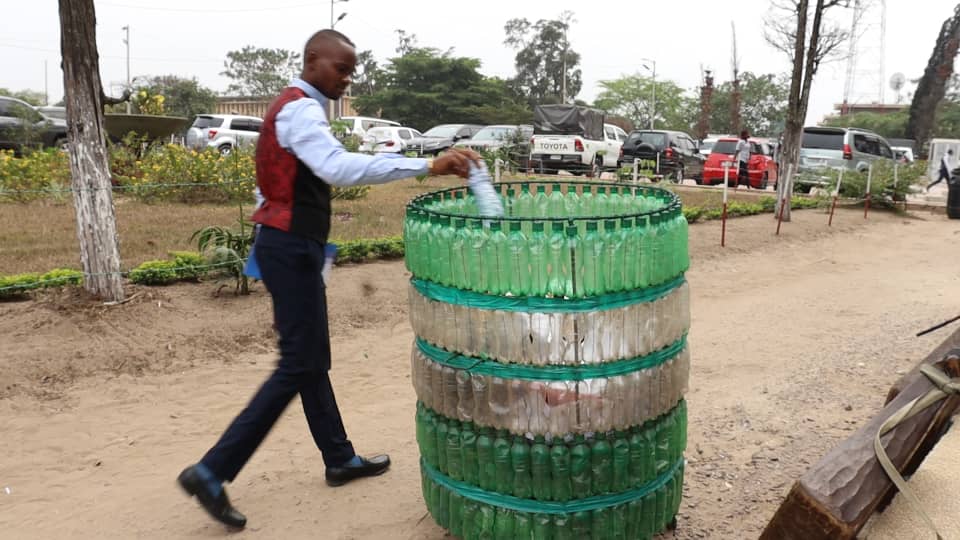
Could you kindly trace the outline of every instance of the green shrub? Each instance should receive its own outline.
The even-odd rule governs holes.
[[[133,283],[147,285],[166,285],[178,281],[177,263],[173,260],[158,260],[154,261],[147,261],[130,271],[128,278]]]
[[[346,263],[362,262],[367,260],[397,258],[402,258],[404,254],[402,237],[397,236],[378,239],[361,239],[338,243],[337,263]]]
[[[195,280],[201,278],[211,270],[207,265],[203,257],[200,253],[183,251],[174,251],[169,253],[177,267],[177,272],[179,280]]]
[[[54,287],[70,285],[80,285],[83,281],[83,272],[73,269],[55,269],[39,276],[42,283],[42,287]]]
[[[368,194],[370,190],[370,185],[360,185],[356,186],[346,187],[331,186],[331,200],[357,200],[365,198]]]
[[[905,200],[907,195],[916,189],[916,186],[924,184],[927,165],[926,161],[917,161],[907,164],[899,164],[896,168],[896,183],[894,177],[894,163],[889,161],[875,161],[872,166],[871,189],[871,204],[880,207],[892,207],[896,202]],[[840,197],[845,198],[863,199],[866,194],[866,188],[868,177],[868,172],[844,171],[840,191]],[[827,173],[828,183],[824,188],[832,195],[839,180],[839,171],[830,169]]]
[[[23,157],[15,158],[12,151],[0,151],[0,202],[27,202],[32,200],[53,198],[62,200],[70,193],[66,191],[70,186],[70,172],[67,154],[59,149],[45,149],[25,153]]]
[[[0,298],[7,298],[19,296],[30,290],[41,288],[40,280],[41,276],[39,273],[23,273],[5,276],[0,276]]]

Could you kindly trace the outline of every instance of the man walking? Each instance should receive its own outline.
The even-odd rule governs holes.
[[[748,165],[751,153],[751,146],[748,140],[749,134],[747,130],[742,130],[740,134],[740,139],[737,144],[735,152],[738,162],[738,169],[737,186],[744,182],[749,190],[750,186],[749,180],[749,174]]]
[[[944,180],[950,181],[950,174],[953,169],[952,159],[953,155],[953,149],[948,149],[941,160],[939,170],[939,175],[936,181],[929,184],[925,190],[929,192],[930,188]]]
[[[390,466],[389,456],[359,457],[347,437],[328,375],[331,359],[325,288],[321,275],[331,219],[331,187],[383,183],[428,173],[468,176],[470,163],[480,158],[473,152],[457,149],[432,160],[399,157],[373,156],[349,153],[332,134],[324,111],[328,99],[340,99],[350,83],[357,61],[354,45],[347,37],[332,29],[315,33],[305,45],[303,73],[273,101],[264,118],[256,151],[257,186],[265,200],[252,217],[260,226],[254,252],[264,283],[272,297],[275,326],[279,335],[280,360],[277,367],[221,437],[199,462],[186,468],[178,477],[179,484],[215,519],[232,527],[245,527],[246,517],[232,506],[221,483],[234,480],[294,396],[299,393],[309,429],[326,465],[325,478],[329,486],[338,486],[357,478],[382,474]]]

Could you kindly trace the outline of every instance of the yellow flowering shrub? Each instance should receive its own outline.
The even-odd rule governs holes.
[[[38,199],[62,198],[70,193],[64,191],[70,187],[70,176],[69,165],[66,153],[57,149],[48,149],[32,152],[21,158],[14,158],[12,151],[0,151],[0,201],[25,202]]]

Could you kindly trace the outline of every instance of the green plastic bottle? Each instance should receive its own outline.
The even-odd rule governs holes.
[[[604,230],[602,236],[604,253],[600,267],[603,278],[604,292],[617,292],[625,289],[623,276],[625,248],[622,236],[617,228],[617,220],[604,220]]]
[[[627,536],[628,520],[628,516],[629,508],[627,504],[621,504],[610,509],[611,515],[611,534],[609,538],[616,540],[632,540],[632,537]]]
[[[592,537],[592,514],[588,511],[583,511],[579,512],[575,512],[571,517],[571,526],[573,538],[580,539],[588,539]]]
[[[514,538],[515,525],[514,512],[511,510],[500,507],[497,507],[495,511],[495,540],[513,540]]]
[[[533,216],[542,218],[546,217],[550,217],[550,208],[548,196],[546,194],[545,189],[545,185],[541,184],[537,186],[536,194],[533,199]]]
[[[578,275],[578,268],[580,259],[584,256],[583,248],[578,233],[578,228],[574,225],[569,225],[566,230],[567,235],[566,244],[566,249],[564,254],[567,258],[565,269],[568,277],[564,283],[565,287],[564,296],[571,298],[581,298],[585,296],[582,285],[582,277]]]
[[[668,413],[662,416],[657,428],[656,460],[655,473],[657,477],[665,473],[672,463],[670,462],[671,452],[671,436],[674,428],[673,415]]]
[[[577,192],[575,184],[568,184],[566,188],[566,193],[564,197],[564,212],[563,217],[569,218],[581,216],[583,211],[581,205],[581,200]]]
[[[679,429],[680,441],[678,445],[678,454],[675,456],[679,459],[683,454],[687,446],[688,413],[687,404],[685,400],[681,400],[679,404],[680,410],[679,416],[680,418],[680,427]]]
[[[642,501],[641,518],[641,523],[640,538],[649,538],[660,531],[656,521],[657,517],[656,507],[657,499],[657,494],[652,492],[643,497]]]
[[[555,439],[554,443],[550,449],[551,489],[551,500],[560,501],[567,501],[573,499],[573,488],[571,476],[571,457],[570,450],[562,440]]]
[[[470,289],[484,293],[488,291],[488,276],[486,269],[488,264],[486,251],[487,233],[484,228],[481,220],[470,220],[469,225],[468,264],[468,276],[467,278]]]
[[[502,429],[497,431],[496,437],[493,443],[493,452],[495,467],[495,491],[504,494],[512,494],[513,488],[513,479],[511,459],[511,446],[507,430]]]
[[[439,255],[437,281],[444,285],[452,286],[453,269],[452,248],[454,236],[454,230],[451,224],[451,217],[445,216],[440,219],[438,234],[438,250]]]
[[[655,502],[655,515],[654,522],[655,532],[658,532],[662,530],[666,524],[667,520],[668,504],[670,481],[665,484],[656,491]]]
[[[610,508],[595,509],[591,513],[591,531],[593,540],[606,540],[612,537],[613,528],[612,523],[612,513]]]
[[[514,216],[521,217],[532,217],[533,213],[533,196],[530,191],[530,185],[524,182],[521,186],[521,190],[520,194],[516,200],[514,206]]]
[[[496,520],[494,507],[485,504],[481,504],[476,515],[476,526],[475,530],[479,531],[478,538],[484,540],[494,540],[496,531],[495,524]]]
[[[437,439],[436,431],[437,427],[437,421],[435,413],[428,408],[425,412],[424,439],[424,443],[421,449],[421,454],[428,463],[434,467],[438,467],[438,460],[436,443]]]
[[[513,216],[514,212],[513,205],[516,199],[515,191],[511,186],[506,189],[505,196],[502,198],[502,202],[505,216]]]
[[[510,221],[510,232],[507,240],[508,280],[509,286],[507,290],[517,296],[527,296],[531,294],[531,275],[529,271],[528,250],[528,240],[521,230],[521,223],[517,221]]]
[[[452,226],[453,232],[451,244],[451,286],[459,288],[466,288],[468,282],[469,264],[467,251],[466,247],[469,243],[469,233],[466,227],[466,220],[463,218],[456,218],[452,220]]]
[[[494,440],[491,434],[491,428],[487,427],[481,427],[476,443],[478,468],[478,472],[477,485],[481,488],[488,491],[494,491],[496,488],[496,467],[494,456],[493,444]]]
[[[416,210],[408,206],[405,213],[404,225],[402,232],[402,239],[404,247],[405,263],[407,270],[414,273],[415,265],[411,256],[415,248],[412,240],[413,230],[416,226],[416,222],[418,218]]]
[[[448,510],[449,514],[448,520],[449,526],[449,532],[455,537],[463,538],[463,509],[464,499],[459,493],[452,491],[449,494],[449,506]]]
[[[515,497],[529,499],[532,495],[531,460],[530,449],[523,437],[515,436],[513,442],[511,449],[511,460],[513,476],[513,488],[512,492]]]
[[[509,248],[506,234],[502,231],[500,222],[494,220],[490,225],[490,233],[486,245],[485,255],[487,266],[486,270],[488,277],[488,289],[491,294],[500,295],[509,291],[510,287],[508,278],[509,274]]]
[[[646,477],[647,472],[644,468],[645,452],[645,442],[639,426],[635,426],[630,429],[629,441],[630,463],[629,467],[630,487],[635,489],[650,480]]]
[[[650,233],[648,238],[651,245],[651,258],[653,263],[650,275],[651,285],[655,286],[664,282],[664,277],[666,273],[666,263],[667,255],[664,242],[665,238],[664,233],[663,222],[666,216],[661,212],[657,212],[653,216]]]
[[[477,436],[473,422],[466,422],[462,424],[461,433],[462,471],[462,478],[464,482],[473,485],[478,485],[478,477],[479,471],[477,447]]]
[[[533,518],[533,529],[532,540],[554,540],[553,520],[550,514],[535,514]]]
[[[448,428],[449,427],[446,421],[443,417],[437,416],[436,429],[436,450],[437,460],[436,465],[439,470],[445,474],[447,473],[447,459],[446,444]]]
[[[479,536],[479,532],[476,526],[476,517],[479,510],[479,504],[471,499],[465,499],[463,504],[462,521],[461,527],[462,533],[462,540],[476,540]]]
[[[546,444],[543,435],[537,435],[530,449],[530,453],[532,484],[532,497],[537,500],[542,501],[549,501],[553,500],[552,496],[551,469],[551,456],[550,449]]]
[[[562,191],[560,182],[552,184],[551,192],[548,198],[548,217],[564,217],[566,212],[565,198]]]
[[[456,420],[451,420],[448,427],[445,448],[447,455],[446,459],[447,465],[447,474],[450,478],[460,481],[463,479],[461,436],[460,431],[460,422]]]
[[[415,420],[415,436],[418,447],[422,455],[424,446],[425,414],[425,408],[421,401],[417,401],[416,405]]]
[[[603,259],[605,255],[603,241],[598,231],[598,222],[589,220],[586,225],[586,234],[580,244],[581,249],[576,252],[577,262],[577,269],[576,276],[577,282],[575,287],[578,292],[582,291],[582,296],[596,296],[603,293],[605,285],[603,281],[600,268],[604,265]]]
[[[585,184],[582,189],[582,193],[580,197],[580,203],[581,211],[580,216],[587,217],[592,217],[597,215],[595,205],[595,197],[593,191],[593,185]]]
[[[582,434],[576,434],[570,451],[570,474],[574,499],[586,498],[594,494],[591,484],[591,448],[587,444]]]
[[[614,186],[609,188],[608,203],[609,215],[619,215],[625,213],[624,208],[624,200],[620,193],[620,188]]]
[[[514,514],[514,534],[513,538],[517,540],[531,540],[533,532],[533,525],[531,515],[523,512],[518,512]]]
[[[439,270],[440,263],[439,259],[440,247],[439,242],[440,216],[435,214],[431,214],[424,232],[424,238],[426,246],[424,253],[424,272],[423,277],[432,281],[437,281],[437,274]]]
[[[594,200],[594,216],[598,217],[602,217],[610,214],[610,201],[606,192],[607,190],[605,186],[597,186],[597,193]]]
[[[652,253],[650,249],[650,243],[651,215],[648,214],[637,219],[637,223],[635,227],[635,241],[640,262],[636,269],[637,272],[635,280],[636,288],[647,288],[651,286],[650,277],[650,272],[653,265]]]
[[[544,231],[544,222],[537,221],[532,223],[532,231],[527,241],[526,261],[527,265],[526,271],[529,277],[529,282],[527,294],[531,296],[543,296],[547,294],[549,281],[549,268],[547,260],[547,255],[549,246]]]
[[[642,429],[644,444],[644,460],[645,482],[650,482],[654,480],[657,475],[656,455],[657,439],[657,435],[656,420],[651,420],[646,423]]]
[[[618,231],[619,236],[617,240],[621,247],[621,252],[613,263],[616,268],[615,272],[620,278],[624,290],[632,290],[636,288],[636,269],[640,264],[637,247],[635,241],[634,218],[622,218],[620,222],[620,227]]]
[[[592,481],[593,493],[599,495],[611,493],[613,465],[612,460],[612,449],[608,435],[597,434],[593,441],[591,448]]]
[[[570,254],[566,236],[564,232],[564,223],[556,221],[551,224],[551,232],[548,242],[548,269],[549,281],[548,292],[555,297],[562,297],[566,295],[570,278]]]
[[[689,255],[689,224],[682,211],[682,207],[678,208],[679,215],[678,220],[679,226],[678,241],[680,249],[680,262],[681,260],[680,272],[686,272],[689,268],[690,264]]]
[[[571,517],[566,514],[557,514],[553,516],[553,535],[554,540],[576,540],[571,529]]]
[[[465,213],[466,202],[463,191],[459,190],[454,192],[454,199],[452,207],[450,208],[450,212],[457,215],[464,215]]]
[[[649,536],[644,536],[643,532],[645,528],[642,523],[642,499],[634,499],[627,504],[627,514],[628,518],[627,533],[627,538],[641,540],[649,540]]]
[[[615,492],[621,492],[630,489],[630,476],[629,472],[630,464],[630,445],[624,432],[616,432],[612,444],[613,463],[612,476],[612,490]]]
[[[443,487],[437,486],[437,501],[436,505],[438,510],[436,517],[441,527],[447,529],[449,528],[449,491]]]

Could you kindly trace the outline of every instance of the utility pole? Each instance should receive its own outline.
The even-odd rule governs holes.
[[[335,14],[334,5],[339,2],[346,2],[349,0],[330,0],[330,28],[331,30],[335,28],[336,23],[343,19],[348,14],[345,12],[341,13],[339,17],[335,18]],[[329,103],[328,120],[341,117],[343,112],[342,107],[342,103],[338,99],[338,103],[335,105],[331,99]]]
[[[567,59],[568,41],[567,34],[570,24],[574,21],[572,11],[564,11],[560,16],[560,20],[563,24],[563,42],[562,65],[561,98],[561,103],[567,104]]]
[[[656,60],[645,58],[641,58],[640,60],[649,63],[652,67],[648,66],[645,64],[640,64],[647,70],[651,71],[652,77],[652,86],[651,97],[649,130],[655,129],[656,103],[656,89],[657,85],[656,80]]]
[[[737,51],[737,47],[735,25],[731,20],[732,36],[732,56],[731,63],[733,78],[732,85],[731,100],[730,104],[731,108],[730,113],[731,130],[733,134],[739,134],[741,130],[741,117],[740,113],[741,105],[741,93],[739,75],[739,60]]]
[[[44,59],[44,104],[49,107],[48,77],[48,61]]]
[[[125,37],[123,41],[126,46],[126,84],[127,90],[131,90],[130,65],[130,55],[129,28],[129,24],[121,28],[125,31]],[[131,99],[126,99],[126,113],[131,115]]]

